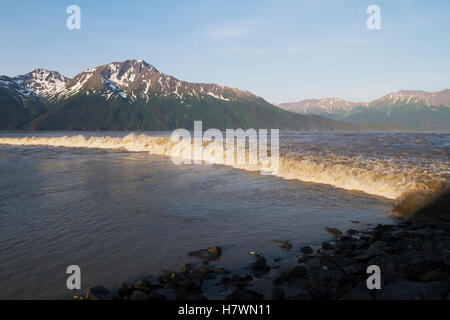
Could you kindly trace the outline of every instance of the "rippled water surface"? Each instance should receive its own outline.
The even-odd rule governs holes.
[[[218,264],[229,268],[244,267],[253,260],[247,253],[251,250],[260,251],[270,259],[278,256],[294,260],[300,245],[317,246],[330,236],[324,227],[351,228],[365,228],[367,224],[392,222],[388,212],[401,195],[393,192],[400,188],[405,192],[421,188],[430,189],[448,184],[450,143],[450,134],[438,133],[283,133],[280,138],[281,167],[284,171],[276,176],[262,176],[258,172],[242,170],[220,165],[174,165],[168,156],[171,152],[157,152],[146,136],[167,136],[167,133],[148,133],[144,136],[102,132],[98,133],[85,133],[80,137],[75,133],[0,133],[0,284],[0,298],[36,298],[41,299],[68,298],[79,292],[66,290],[67,265],[78,264],[82,271],[82,291],[100,283],[110,288],[149,274],[156,274],[169,269],[180,269],[183,263],[194,261],[185,253],[212,245],[223,246],[224,252]],[[289,240],[294,244],[291,252],[284,252],[273,239]],[[18,139],[33,136],[42,139],[54,138],[67,140],[43,140],[36,141]],[[89,139],[98,139],[95,147],[82,142]],[[103,137],[116,137],[113,142]],[[351,220],[358,220],[361,224],[352,224]]]

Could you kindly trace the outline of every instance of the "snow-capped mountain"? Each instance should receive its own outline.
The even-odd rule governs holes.
[[[172,97],[176,99],[183,100],[189,97],[212,97],[219,100],[228,101],[234,100],[240,97],[248,99],[254,99],[258,98],[249,92],[213,84],[191,83],[179,80],[172,76],[160,72],[153,66],[142,60],[128,60],[124,62],[116,62],[89,69],[84,71],[78,75],[67,84],[64,89],[58,92],[53,98],[59,99],[64,98],[68,98],[76,94],[80,93],[88,95],[100,95],[107,99],[122,97],[130,102],[134,102],[141,99],[147,102],[154,96]]]
[[[0,78],[0,129],[51,130],[172,130],[176,128],[184,128],[191,129],[195,120],[202,120],[205,127],[222,129],[229,128],[274,128],[294,130],[341,129],[351,129],[353,126],[317,116],[305,116],[291,113],[278,108],[250,92],[214,84],[186,82],[161,72],[151,65],[142,60],[128,60],[123,62],[114,62],[82,71],[72,79],[67,78],[56,72],[38,69],[28,74],[12,78],[4,76]]]
[[[391,93],[369,103],[370,106],[379,106],[377,105],[389,106],[420,105],[418,104],[429,106],[441,106],[450,107],[450,89],[446,89],[441,91],[435,92],[430,92],[415,90],[407,90],[399,91]]]
[[[0,86],[14,91],[28,98],[47,98],[55,94],[62,89],[63,89],[70,79],[61,75],[59,72],[42,69],[37,69],[24,75],[20,75],[15,77],[0,76]]]
[[[450,89],[446,89],[438,92],[430,92],[415,90],[408,90],[393,92],[370,102],[355,103],[336,98],[318,99],[313,99],[290,103],[282,103],[277,106],[283,109],[302,114],[318,114],[333,119],[360,125],[365,124],[372,126],[383,128],[419,129],[430,130],[450,130]]]
[[[446,89],[438,92],[430,92],[415,90],[406,90],[393,92],[373,101],[367,102],[356,102],[348,101],[338,98],[311,99],[294,102],[283,103],[277,104],[280,108],[297,113],[312,113],[323,114],[321,113],[335,114],[345,112],[349,112],[359,106],[370,107],[378,107],[376,106],[390,107],[412,105],[441,106],[450,107],[450,89]]]
[[[285,103],[277,104],[281,108],[292,112],[301,113],[324,113],[335,114],[341,112],[345,112],[350,111],[357,106],[362,104],[359,103],[348,101],[338,98],[327,98],[323,99],[310,99],[297,102]]]

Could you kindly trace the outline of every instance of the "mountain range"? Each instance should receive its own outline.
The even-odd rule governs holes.
[[[384,128],[407,129],[430,130],[450,130],[450,89],[446,89],[438,92],[430,92],[414,90],[397,91],[370,102],[356,102],[348,101],[337,98],[312,99],[295,102],[278,104],[279,107],[285,110],[302,114],[314,114],[324,116],[329,118],[354,124],[367,128]]]
[[[351,125],[315,115],[302,115],[282,110],[250,92],[213,84],[185,82],[160,72],[153,66],[142,60],[129,60],[122,62],[115,62],[85,70],[71,79],[66,77],[55,71],[37,69],[27,74],[15,77],[0,76],[0,130],[128,130],[132,131],[145,130],[172,130],[176,128],[192,129],[194,120],[203,120],[203,128],[277,128],[287,130],[342,130],[356,128]]]

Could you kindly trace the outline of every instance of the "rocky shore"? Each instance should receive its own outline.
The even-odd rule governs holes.
[[[180,299],[185,300],[196,299],[259,300],[264,299],[335,300],[389,300],[450,299],[450,196],[447,191],[439,200],[418,212],[413,218],[394,225],[381,225],[362,231],[351,229],[344,232],[334,228],[327,228],[333,238],[322,243],[321,248],[315,250],[310,247],[294,248],[286,241],[280,245],[286,250],[298,250],[298,261],[282,267],[283,261],[268,261],[256,252],[250,252],[254,257],[254,262],[243,272],[223,269],[219,264],[222,251],[220,247],[213,247],[192,252],[188,255],[198,258],[199,262],[195,264],[187,264],[179,271],[168,272],[157,277],[151,276],[142,279],[133,284],[124,284],[118,289],[110,291],[101,286],[89,289],[85,295],[74,299],[103,300],[117,299],[122,300]],[[372,275],[366,271],[371,264],[380,267],[381,289],[368,290],[367,279]]]

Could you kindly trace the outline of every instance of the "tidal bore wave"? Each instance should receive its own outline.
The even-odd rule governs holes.
[[[284,152],[281,146],[278,170],[272,174],[285,179],[294,179],[306,182],[325,184],[352,191],[358,191],[394,200],[398,200],[391,213],[398,216],[409,216],[432,200],[440,193],[448,187],[448,168],[434,169],[403,165],[390,158],[368,159],[340,156],[332,154],[317,156],[292,152]],[[124,150],[132,152],[147,152],[154,154],[192,160],[199,159],[191,150],[192,145],[182,140],[175,141],[168,137],[159,137],[130,134],[122,138],[118,137],[86,137],[82,135],[75,136],[49,137],[0,138],[0,144],[20,146],[45,146],[75,148],[90,148],[120,150]],[[208,151],[204,147],[202,160],[208,163],[225,164],[233,167],[250,171],[258,171],[268,169],[269,164],[260,162],[253,164],[227,164],[222,157]],[[248,161],[248,149],[243,151]],[[209,144],[203,143],[205,147]]]

